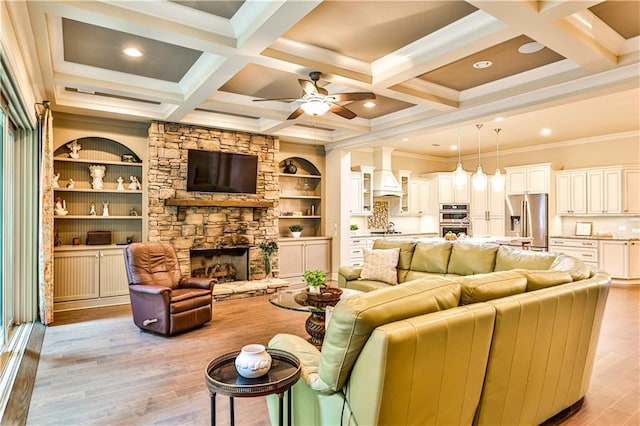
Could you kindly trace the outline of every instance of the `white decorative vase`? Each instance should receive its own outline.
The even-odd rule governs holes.
[[[242,347],[240,354],[235,358],[235,366],[238,373],[245,378],[256,378],[262,376],[268,372],[271,366],[272,360],[271,355],[266,350],[264,346],[259,344],[250,344]]]
[[[301,231],[297,232],[293,232],[293,231],[291,232],[293,237],[295,238],[299,238],[300,237],[302,233]]]

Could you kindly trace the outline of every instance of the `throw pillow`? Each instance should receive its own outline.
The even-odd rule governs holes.
[[[400,250],[399,248],[394,248],[392,249],[364,249],[364,265],[360,277],[361,279],[381,281],[393,285],[398,285],[397,268]]]

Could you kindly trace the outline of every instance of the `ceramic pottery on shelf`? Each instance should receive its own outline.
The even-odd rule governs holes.
[[[256,378],[265,375],[270,369],[272,361],[271,355],[266,350],[264,346],[259,344],[250,344],[242,347],[240,354],[235,358],[235,366],[237,371],[242,377],[249,378]]]
[[[291,174],[296,174],[297,172],[297,166],[293,164],[294,163],[290,160],[288,164],[285,165],[284,169],[284,173]]]

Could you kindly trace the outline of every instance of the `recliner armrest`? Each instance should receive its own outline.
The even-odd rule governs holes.
[[[298,336],[286,334],[277,334],[269,341],[268,348],[283,350],[293,354],[300,360],[301,366],[301,378],[311,389],[321,393],[330,394],[336,393],[325,384],[319,376],[318,371],[320,363],[320,351],[309,342]]]
[[[141,293],[155,295],[159,295],[166,292],[170,292],[171,288],[165,286],[149,285],[131,284],[129,286],[129,290],[137,293]]]
[[[339,269],[338,274],[346,280],[348,281],[355,280],[359,278],[362,271],[362,267],[340,266]]]
[[[213,290],[214,284],[217,284],[217,278],[197,277],[181,277],[179,284],[180,287],[189,288],[197,288]]]

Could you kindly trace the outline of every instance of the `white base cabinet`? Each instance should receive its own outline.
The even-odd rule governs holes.
[[[70,246],[57,247],[54,254],[54,310],[59,311],[129,303],[128,290],[128,285],[123,252],[123,246],[96,246],[95,248],[87,246],[78,247]]]
[[[331,238],[317,237],[315,238],[302,238],[280,239],[279,244],[279,278],[286,279],[294,283],[301,282],[303,273],[308,270],[324,270],[329,277],[331,270]]]
[[[585,263],[596,268],[599,267],[599,244],[598,240],[592,239],[562,238],[549,238],[549,251],[555,253],[562,253],[579,259]]]
[[[601,240],[599,253],[600,257],[600,268],[610,274],[613,278],[632,279],[636,279],[640,278],[640,241],[617,241]]]

